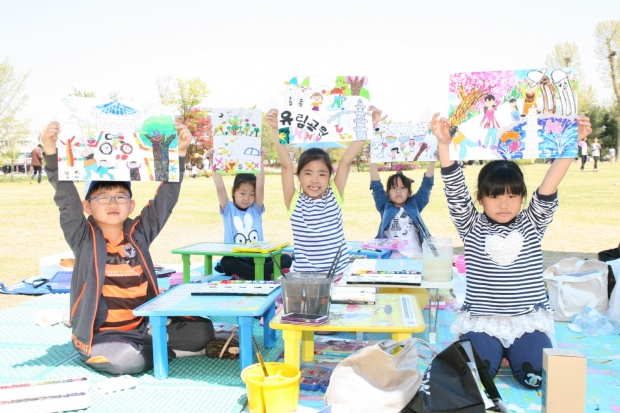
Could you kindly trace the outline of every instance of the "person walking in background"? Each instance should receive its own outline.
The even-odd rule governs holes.
[[[613,164],[615,161],[616,153],[616,149],[612,147],[609,149],[610,162]]]
[[[594,167],[593,171],[598,173],[598,163],[600,156],[601,149],[601,145],[598,142],[598,138],[596,137],[595,136],[594,141],[591,145],[591,155],[593,156],[594,160]]]
[[[198,171],[197,164],[193,163],[195,164],[192,164],[192,168],[191,169],[192,173],[192,177],[195,178],[197,177]]]
[[[578,144],[579,148],[579,152],[581,157],[581,166],[580,170],[585,172],[585,163],[587,162],[588,148],[587,142],[587,138],[582,140],[581,141],[580,139]]]
[[[31,164],[33,168],[33,172],[30,178],[30,184],[32,184],[34,178],[38,173],[38,184],[42,183],[41,182],[42,176],[42,145],[38,144],[31,152]]]

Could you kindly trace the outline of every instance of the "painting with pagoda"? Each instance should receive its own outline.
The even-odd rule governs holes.
[[[91,98],[70,97],[63,99],[57,118],[61,125],[61,132],[57,140],[60,180],[166,181],[179,182],[178,138],[174,125],[174,109],[159,104]]]
[[[451,75],[449,83],[449,108],[450,133],[453,139],[450,148],[450,160],[527,159],[572,158],[577,156],[578,148],[577,136],[578,80],[578,70],[572,67],[556,68],[549,67],[535,69],[458,73]]]

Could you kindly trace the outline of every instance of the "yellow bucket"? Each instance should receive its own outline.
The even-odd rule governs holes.
[[[266,362],[265,364],[269,376],[266,378],[260,364],[253,364],[244,369],[241,373],[241,378],[246,385],[248,401],[248,406],[250,413],[291,413],[297,410],[299,393],[300,370],[292,366],[283,363],[273,362]]]

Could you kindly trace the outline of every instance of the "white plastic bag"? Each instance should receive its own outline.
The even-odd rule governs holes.
[[[554,311],[554,319],[560,321],[570,321],[574,314],[581,313],[586,306],[593,308],[600,314],[605,314],[608,309],[609,304],[607,286],[607,263],[597,260],[581,260],[577,258],[567,258],[562,260],[545,270],[543,277],[547,284],[550,303]]]
[[[611,266],[612,270],[614,276],[616,281],[616,285],[612,291],[611,295],[609,299],[609,307],[608,311],[606,315],[611,318],[620,321],[620,288],[618,283],[620,279],[620,258],[615,260],[606,262],[607,265]]]

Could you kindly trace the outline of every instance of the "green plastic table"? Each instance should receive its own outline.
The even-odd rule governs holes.
[[[205,262],[204,267],[205,275],[212,274],[212,256],[218,256],[250,257],[254,259],[255,265],[255,280],[264,281],[264,267],[265,259],[272,256],[268,253],[233,252],[232,249],[240,246],[240,244],[230,243],[204,242],[172,250],[171,254],[178,254],[182,255],[184,283],[190,282],[190,255],[203,255]],[[282,249],[271,251],[278,265],[274,265],[274,270],[273,279],[276,280],[281,275],[279,267]]]

